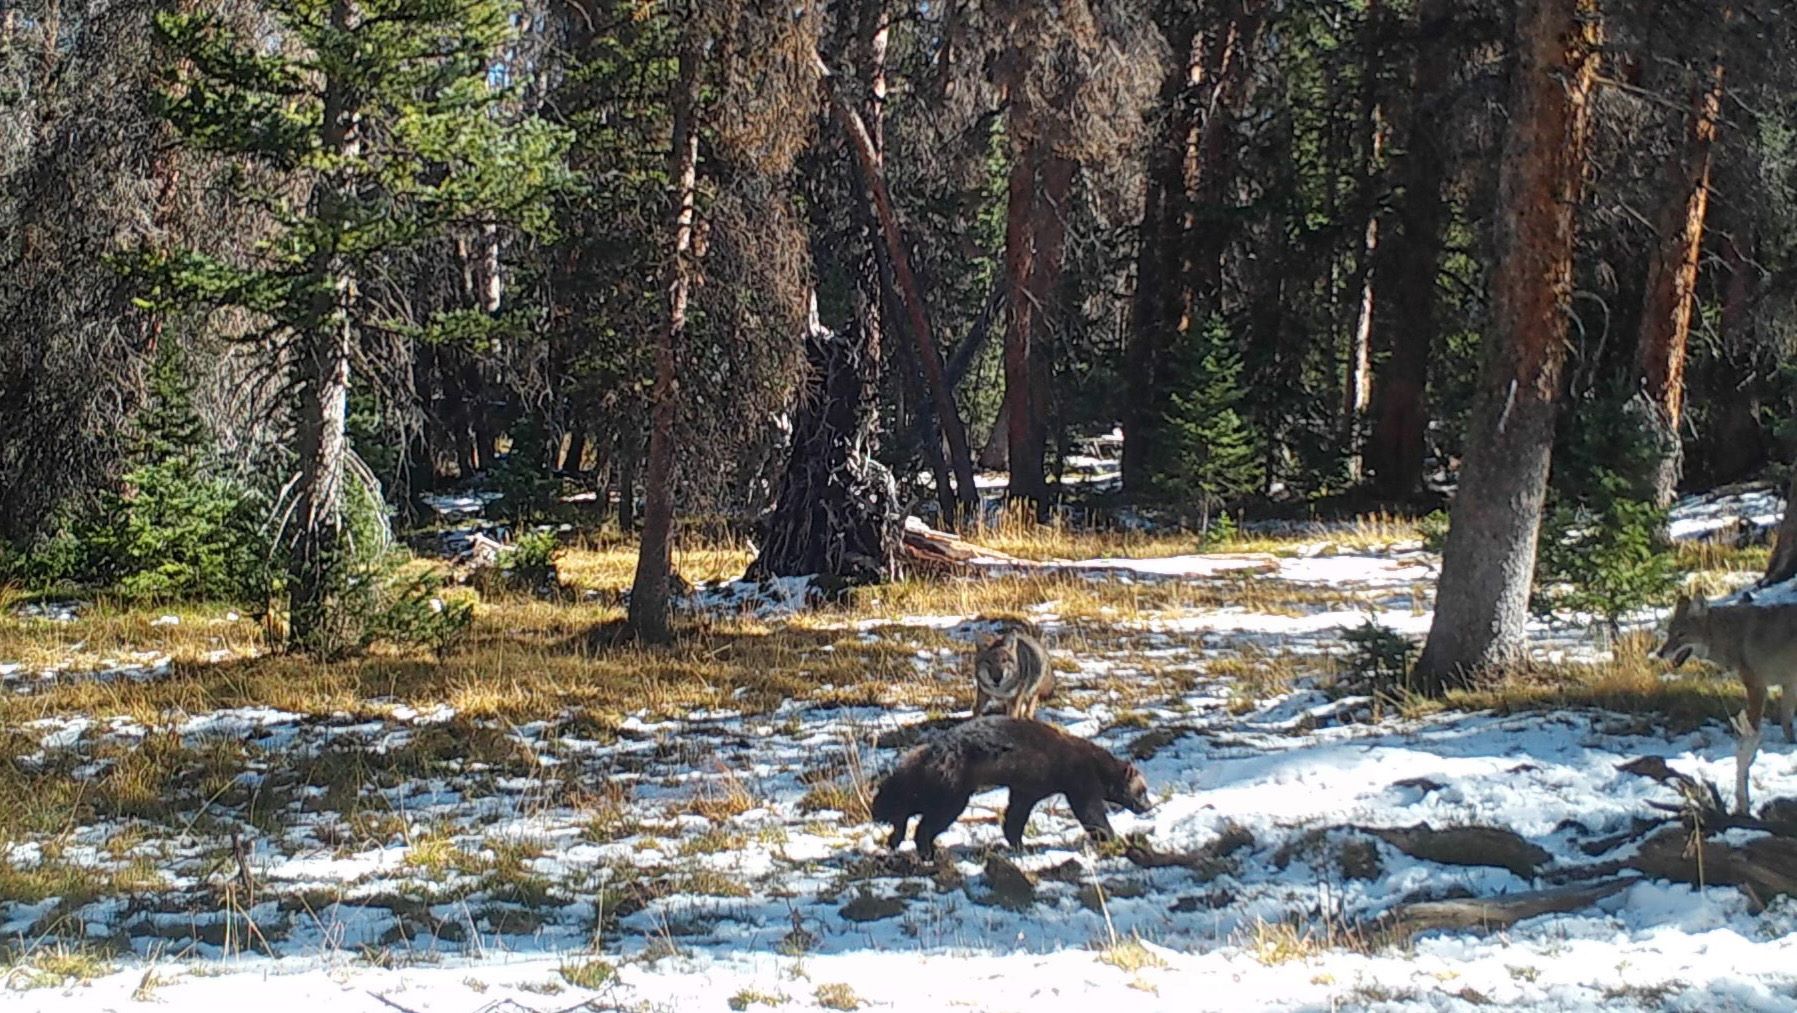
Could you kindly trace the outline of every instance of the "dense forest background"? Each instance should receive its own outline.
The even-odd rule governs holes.
[[[1036,520],[1215,524],[1220,517],[1443,509],[1457,484],[1436,626],[1420,670],[1435,680],[1515,654],[1545,518],[1544,567],[1613,559],[1641,589],[1658,585],[1639,555],[1675,492],[1747,480],[1789,461],[1797,382],[1788,365],[1797,312],[1797,29],[1783,2],[1532,0],[985,0],[768,3],[757,0],[32,0],[0,4],[0,581],[277,602],[291,645],[329,655],[376,637],[392,603],[422,600],[390,564],[390,530],[429,522],[420,495],[480,481],[518,524],[570,517],[641,534],[630,626],[651,641],[669,636],[670,543],[686,525],[724,523],[754,533],[757,576],[819,573],[861,582],[893,574],[906,512],[964,529],[984,520],[974,472],[1005,470],[1009,499]],[[1091,439],[1122,431],[1120,483],[1077,481]]]

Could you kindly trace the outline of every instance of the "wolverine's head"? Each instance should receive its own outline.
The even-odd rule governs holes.
[[[1706,658],[1709,652],[1707,640],[1707,623],[1709,607],[1705,600],[1681,595],[1678,599],[1668,626],[1665,643],[1656,651],[1656,657],[1670,661],[1673,668],[1678,668],[1691,657]]]
[[[1109,785],[1106,795],[1107,802],[1124,807],[1135,813],[1140,814],[1148,812],[1153,805],[1145,778],[1135,764],[1124,764],[1113,783]]]

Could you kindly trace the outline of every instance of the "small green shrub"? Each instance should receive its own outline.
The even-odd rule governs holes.
[[[1379,695],[1388,695],[1394,690],[1405,686],[1417,648],[1409,638],[1368,618],[1359,626],[1345,631],[1343,637],[1349,647],[1346,663],[1348,680],[1357,688]]]
[[[129,425],[125,474],[86,508],[70,513],[51,536],[28,549],[0,552],[0,577],[39,591],[62,583],[101,587],[132,599],[183,599],[248,600],[267,583],[268,540],[262,526],[267,500],[227,467],[192,402],[184,359],[175,340],[163,342],[150,378],[150,400]]]
[[[506,577],[507,583],[518,589],[536,592],[559,587],[559,574],[555,560],[561,550],[559,541],[552,531],[533,531],[519,536],[510,548],[499,557],[498,564]]]
[[[1192,337],[1178,363],[1182,391],[1174,394],[1164,420],[1167,438],[1172,442],[1164,491],[1199,506],[1199,512],[1208,518],[1213,505],[1252,490],[1258,478],[1252,432],[1239,411],[1245,399],[1240,358],[1223,323],[1212,319]]]
[[[1568,610],[1589,613],[1602,618],[1614,634],[1626,613],[1670,600],[1682,578],[1676,559],[1664,539],[1665,512],[1646,502],[1617,497],[1596,510],[1576,505],[1556,504],[1544,522],[1532,606],[1539,615]]]
[[[374,609],[362,634],[360,647],[364,648],[377,641],[403,646],[428,647],[440,656],[449,652],[462,641],[472,624],[473,608],[472,602],[443,598],[441,579],[433,574],[402,576],[390,568],[374,583],[372,602]]]
[[[1450,522],[1449,514],[1443,510],[1436,510],[1423,517],[1418,523],[1418,529],[1421,535],[1425,549],[1432,552],[1440,553],[1444,549]]]

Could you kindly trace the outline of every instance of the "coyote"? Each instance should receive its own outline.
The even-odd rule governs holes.
[[[1011,789],[1002,825],[1006,841],[1014,848],[1021,848],[1024,828],[1036,803],[1054,794],[1064,794],[1074,815],[1095,839],[1109,838],[1113,832],[1106,814],[1106,802],[1143,814],[1153,806],[1141,771],[1097,745],[1037,721],[990,715],[962,722],[905,755],[879,787],[869,810],[873,819],[893,826],[887,844],[895,851],[903,841],[911,816],[921,815],[914,834],[918,855],[927,862],[935,856],[934,839],[958,819],[973,793],[999,786]]]
[[[993,703],[997,703],[1004,714],[1018,718],[1033,718],[1040,701],[1052,695],[1056,684],[1045,645],[1035,636],[1018,628],[1010,628],[985,641],[977,650],[975,660],[976,695],[972,716],[981,717]]]
[[[1748,595],[1742,604],[1713,605],[1701,598],[1678,597],[1664,643],[1655,654],[1677,668],[1691,657],[1706,659],[1721,668],[1735,671],[1746,687],[1747,705],[1731,722],[1737,736],[1735,802],[1737,812],[1748,813],[1748,773],[1761,741],[1761,722],[1770,685],[1780,687],[1779,722],[1788,741],[1797,742],[1793,729],[1793,711],[1797,698],[1797,605],[1755,604]]]

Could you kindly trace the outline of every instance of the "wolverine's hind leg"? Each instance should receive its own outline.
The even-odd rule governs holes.
[[[1023,834],[1034,808],[1040,801],[1043,796],[1023,793],[1013,789],[1009,798],[1003,822],[1004,836],[1013,849],[1021,849],[1023,845]]]

